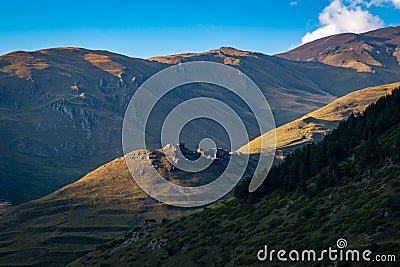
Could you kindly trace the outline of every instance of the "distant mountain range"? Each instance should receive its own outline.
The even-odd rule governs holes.
[[[122,117],[129,100],[142,82],[160,70],[177,63],[204,60],[218,62],[237,68],[254,80],[268,100],[274,114],[277,126],[281,126],[323,106],[350,92],[367,87],[397,82],[400,72],[400,66],[396,60],[398,28],[388,28],[361,35],[351,35],[356,41],[353,46],[373,46],[372,51],[354,49],[341,35],[329,38],[329,46],[324,46],[319,40],[278,56],[271,56],[224,47],[204,53],[193,53],[143,59],[132,58],[105,51],[95,51],[78,48],[55,48],[31,52],[19,51],[0,56],[0,121],[1,133],[0,146],[2,153],[0,157],[0,197],[18,203],[38,198],[78,179],[95,168],[122,155],[121,140]],[[198,96],[209,96],[220,100],[231,106],[243,120],[249,133],[250,140],[261,134],[246,106],[237,96],[221,88],[204,84],[177,88],[159,105],[155,112],[157,119],[152,119],[154,134],[159,129],[163,118],[176,105],[187,99]],[[212,134],[219,146],[227,147],[228,141],[224,131],[207,120],[199,120],[195,126],[197,130],[183,131],[182,140],[193,150],[200,139]],[[324,55],[335,44],[336,54],[344,54],[353,61],[368,65],[373,72],[356,70],[342,64],[332,64],[319,57],[310,61],[309,51]],[[161,147],[157,134],[149,137],[151,148],[156,149]],[[358,57],[368,53],[368,61]]]
[[[174,64],[199,60],[213,61],[229,65],[242,71],[255,81],[269,101],[277,122],[278,148],[285,154],[307,143],[317,141],[353,112],[363,111],[367,106],[399,85],[400,65],[392,63],[396,48],[385,64],[371,66],[371,71],[362,71],[344,66],[332,66],[322,62],[295,60],[249,52],[224,47],[204,53],[181,54],[149,59],[136,59],[104,51],[95,51],[77,48],[59,48],[28,52],[14,52],[0,57],[0,149],[0,199],[10,200],[17,204],[32,199],[38,199],[0,211],[0,264],[65,264],[123,233],[132,227],[142,224],[147,219],[159,221],[165,218],[170,219],[188,211],[169,207],[156,201],[144,193],[133,180],[122,157],[121,132],[123,115],[130,98],[144,80],[160,70]],[[166,97],[156,113],[154,129],[159,129],[159,123],[174,106],[192,97],[207,96],[216,98],[230,105],[244,121],[251,137],[251,169],[263,144],[257,141],[260,135],[246,106],[234,95],[217,87],[208,85],[182,86]],[[189,185],[196,185],[209,181],[225,167],[217,165],[200,175],[194,176],[172,171],[160,149],[161,145],[155,136],[149,136],[151,151],[136,151],[136,164],[144,165],[148,155],[161,173],[173,182]],[[211,135],[221,147],[226,145],[223,134],[207,121],[200,121],[195,131],[183,133],[182,139],[192,150],[201,137]],[[379,29],[373,34],[383,39],[398,28]],[[313,42],[322,52],[324,48],[317,45],[321,40]],[[352,56],[358,58],[358,49]]]

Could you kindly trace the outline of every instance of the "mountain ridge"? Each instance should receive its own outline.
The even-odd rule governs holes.
[[[93,169],[122,155],[121,137],[122,119],[127,105],[131,96],[143,82],[153,74],[170,65],[142,59],[134,59],[113,53],[75,48],[61,48],[26,52],[11,53],[0,57],[0,125],[3,130],[0,145],[2,150],[0,170],[0,197],[19,203],[43,196],[77,179]],[[371,77],[348,70],[312,63],[293,62],[259,54],[244,57],[240,51],[241,56],[231,55],[235,60],[239,58],[239,65],[232,65],[248,75],[256,82],[269,101],[278,125],[294,119],[330,102],[338,96],[367,84],[379,84],[381,80],[387,81],[389,76]],[[165,113],[180,101],[198,96],[207,96],[218,99],[230,105],[242,116],[250,132],[250,139],[260,135],[245,105],[236,97],[228,92],[222,93],[221,89],[204,85],[196,88],[189,86],[180,88],[160,105],[159,114]],[[206,130],[211,128],[207,122],[201,122],[195,132],[199,138],[210,133]],[[324,77],[336,76],[341,73],[336,85],[327,82]],[[223,131],[212,131],[217,141],[224,142]],[[209,60],[223,63],[223,59],[213,55]],[[184,141],[195,144],[193,136],[189,135]],[[154,142],[152,149],[161,147]]]
[[[275,56],[297,61],[315,61],[334,66],[338,66],[355,69],[360,72],[371,72],[382,71],[383,68],[390,69],[398,68],[400,63],[400,26],[379,29],[359,34],[349,33],[338,34],[326,37],[307,43],[287,52],[278,54]]]
[[[133,58],[101,50],[94,50],[69,47],[63,48],[44,49],[30,52],[22,51],[9,53],[0,57],[0,126],[2,130],[0,142],[0,149],[4,152],[0,156],[0,198],[4,198],[17,204],[43,196],[78,179],[95,168],[122,155],[121,136],[122,121],[126,107],[131,97],[144,81],[157,72],[173,65],[144,59]],[[253,79],[268,100],[278,127],[331,102],[336,98],[358,89],[397,81],[396,77],[400,74],[400,68],[391,63],[392,68],[375,66],[376,72],[358,72],[354,69],[332,66],[319,62],[302,62],[256,53],[248,52],[226,47],[203,53],[188,54],[184,56],[174,55],[174,62],[188,62],[199,59],[222,63],[236,68]],[[181,102],[194,97],[204,96],[217,99],[231,106],[243,120],[252,140],[261,134],[245,103],[229,91],[206,84],[198,86],[189,86],[178,88],[162,102],[155,112],[159,119],[152,119],[153,124],[151,132],[157,133],[164,114]],[[193,125],[197,130],[183,132],[183,141],[194,150],[200,139],[211,134],[210,129],[216,128],[212,131],[218,146],[227,147],[228,141],[223,131],[207,121],[200,121]],[[161,147],[155,135],[148,134],[150,148],[156,149]],[[371,33],[372,38],[382,38],[382,30]],[[396,40],[397,32],[392,32],[391,38]],[[394,61],[393,56],[382,58]],[[157,57],[159,61],[172,59]]]

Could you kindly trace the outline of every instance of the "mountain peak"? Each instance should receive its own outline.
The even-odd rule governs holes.
[[[220,47],[219,49],[211,50],[210,49],[209,53],[215,53],[215,52],[233,56],[247,56],[252,54],[252,52],[241,50],[231,47]]]
[[[400,35],[400,26],[388,26],[390,27],[382,28],[374,30],[361,34],[362,35],[374,37],[378,37],[387,38],[391,36],[398,35]]]
[[[253,55],[253,53],[248,51],[244,51],[231,47],[220,47],[220,48],[207,51],[207,52],[194,53],[190,53],[176,54],[165,56],[158,56],[150,58],[149,60],[170,64],[175,64],[199,60],[212,61],[218,62],[230,65],[239,65],[240,60],[239,56],[240,57]]]
[[[389,27],[360,34],[346,33],[326,37],[303,45],[285,53],[283,53],[275,56],[297,61],[311,61],[320,62],[325,64],[334,66],[354,69],[359,72],[370,72],[374,73],[382,68],[391,69],[399,68],[400,62],[400,27]]]

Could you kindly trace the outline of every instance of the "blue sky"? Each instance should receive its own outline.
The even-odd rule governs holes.
[[[241,49],[272,54],[285,51],[302,43],[331,34],[348,31],[359,32],[390,25],[400,25],[400,0],[302,0],[248,1],[242,0],[220,1],[119,1],[92,0],[29,1],[12,0],[0,2],[1,15],[0,20],[0,55],[16,50],[33,50],[51,47],[72,46],[107,50],[131,56],[148,58],[152,56],[176,53],[205,51],[223,46],[231,46]]]

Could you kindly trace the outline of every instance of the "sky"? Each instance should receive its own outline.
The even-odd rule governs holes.
[[[71,0],[46,1],[42,0],[32,1],[6,0],[0,2],[0,55],[17,50],[36,50],[45,48],[71,46],[106,50],[134,57],[148,58],[153,56],[189,52],[200,52],[218,48],[222,46],[229,46],[244,50],[273,54],[286,51],[307,42],[333,34],[348,32],[359,33],[383,27],[400,25],[400,0],[270,0],[171,1]]]

